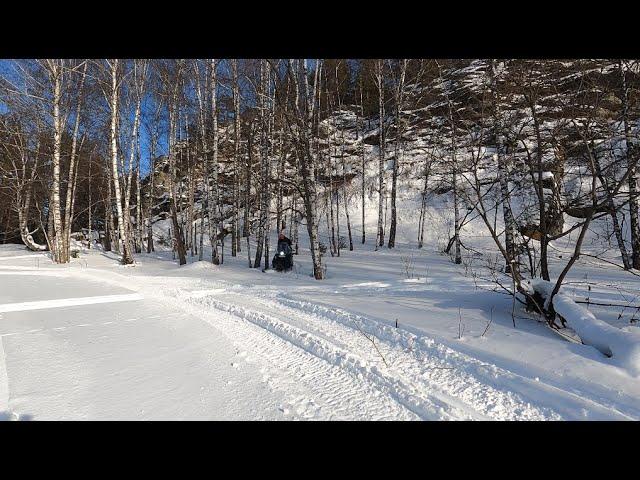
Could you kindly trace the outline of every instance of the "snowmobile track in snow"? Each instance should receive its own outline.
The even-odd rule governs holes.
[[[229,287],[192,293],[199,301],[216,308],[224,310],[261,326],[289,342],[349,371],[358,378],[364,378],[422,418],[440,418],[522,420],[566,418],[566,408],[557,405],[569,403],[596,414],[600,418],[634,419],[638,412],[624,412],[583,392],[572,392],[556,387],[552,381],[529,378],[457,351],[425,335],[416,335],[346,311],[263,291],[252,290],[250,296],[234,285]],[[384,362],[371,342],[372,338],[384,357]],[[534,391],[536,400],[528,401]]]
[[[521,402],[525,403],[529,392],[535,389],[538,407],[550,419],[563,419],[562,412],[556,411],[558,403],[569,401],[602,415],[620,419],[634,419],[640,416],[638,411],[621,411],[606,402],[602,403],[593,398],[594,394],[581,391],[572,392],[555,386],[550,379],[530,378],[507,369],[490,364],[447,346],[423,334],[417,336],[413,334],[338,308],[330,308],[310,302],[297,300],[280,296],[276,302],[292,307],[294,311],[302,311],[327,320],[333,320],[346,325],[359,324],[361,329],[381,342],[388,344],[390,349],[401,347],[404,352],[410,351],[413,355],[413,360],[405,358],[399,362],[405,371],[415,369],[415,360],[419,361],[418,371],[429,367],[430,362],[436,361],[433,374],[428,377],[435,389],[444,389],[454,398],[459,398],[468,403],[471,407],[480,411],[487,411],[486,401],[490,400],[492,413],[488,416],[496,419],[511,419],[510,409]],[[518,411],[514,419],[529,419],[528,415],[523,415],[523,411]],[[448,365],[449,368],[439,368],[439,365]],[[540,402],[540,398],[544,398],[545,402]]]
[[[347,418],[482,419],[560,419],[559,415],[551,410],[533,405],[507,389],[503,390],[496,389],[490,384],[479,380],[467,371],[461,371],[458,365],[448,363],[447,354],[431,355],[422,353],[420,357],[380,335],[374,337],[391,367],[386,367],[371,343],[356,326],[352,318],[333,318],[322,306],[280,298],[272,300],[267,293],[257,294],[254,289],[251,295],[241,293],[237,287],[195,291],[175,290],[172,296],[180,303],[179,298],[185,298],[188,304],[205,314],[213,308],[249,322],[254,327],[248,332],[236,323],[226,321],[223,329],[236,343],[240,337],[243,347],[265,358],[272,365],[278,365],[285,374],[314,380],[308,387],[330,405],[359,405]],[[343,384],[340,389],[322,392],[316,390],[328,381],[324,376],[330,372],[330,378]],[[386,404],[387,415],[380,415],[380,404]],[[362,405],[363,399],[367,398],[369,405]],[[218,319],[209,323],[220,326]],[[397,408],[390,408],[390,402],[397,404]]]
[[[259,358],[265,378],[273,388],[292,392],[292,408],[303,418],[354,420],[404,420],[424,418],[442,418],[437,409],[415,412],[400,403],[363,378],[352,375],[347,366],[358,359],[343,352],[336,352],[318,338],[299,330],[294,329],[266,315],[207,297],[199,297],[188,301],[188,309],[195,313],[204,314],[206,320],[231,340],[241,349]],[[211,307],[217,312],[212,315]]]
[[[419,346],[408,347],[389,341],[382,335],[366,330],[362,319],[346,318],[323,307],[305,302],[288,301],[280,297],[276,300],[249,298],[242,299],[237,297],[230,303],[212,299],[207,302],[215,307],[224,309],[251,321],[256,322],[298,346],[309,350],[329,362],[340,366],[356,377],[365,379],[423,419],[560,419],[558,415],[550,410],[534,406],[514,393],[495,389],[491,384],[480,381],[471,374],[467,365],[450,362],[448,351],[444,355],[421,351],[419,357],[414,352]],[[241,303],[249,303],[250,307],[237,306]],[[376,342],[380,353],[376,349],[371,339]]]
[[[219,330],[240,348],[258,359],[272,388],[292,392],[295,412],[303,418],[360,419],[497,419],[503,420],[580,419],[579,411],[598,419],[634,419],[640,417],[640,412],[629,408],[619,408],[600,398],[596,387],[563,389],[556,379],[539,375],[526,376],[484,361],[447,345],[424,333],[415,334],[345,310],[297,299],[292,295],[276,294],[273,289],[251,287],[215,280],[202,279],[194,284],[193,278],[173,277],[175,289],[162,291],[154,277],[139,277],[141,282],[139,291],[196,314]]]

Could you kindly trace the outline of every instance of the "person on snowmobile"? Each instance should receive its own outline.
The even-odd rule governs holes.
[[[282,231],[279,235],[277,249],[276,253],[273,259],[272,264],[273,268],[278,271],[287,270],[291,269],[293,265],[293,258],[292,243],[290,239],[285,236]]]

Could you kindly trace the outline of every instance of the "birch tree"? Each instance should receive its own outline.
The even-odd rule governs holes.
[[[379,59],[376,64],[375,77],[378,90],[379,108],[378,112],[379,122],[378,126],[379,130],[379,139],[378,156],[379,160],[378,177],[378,190],[379,194],[378,209],[378,221],[377,232],[376,249],[384,244],[383,209],[385,196],[385,138],[384,131],[385,133],[384,87],[384,69],[383,60]]]
[[[447,116],[447,120],[449,124],[451,143],[450,149],[451,153],[450,165],[451,171],[451,181],[453,197],[454,213],[454,235],[447,249],[448,252],[453,243],[455,250],[455,256],[454,260],[456,264],[462,264],[461,251],[460,232],[461,224],[459,208],[458,187],[458,172],[459,168],[457,155],[458,149],[457,140],[457,123],[454,114],[454,109],[450,82],[444,79],[441,67],[439,67],[440,73],[441,88],[446,102]]]
[[[130,238],[126,226],[125,214],[123,208],[121,185],[120,183],[118,138],[119,138],[119,104],[120,88],[122,83],[121,66],[119,59],[105,60],[111,80],[109,93],[110,121],[110,140],[111,168],[113,187],[115,198],[119,239],[118,238],[119,249],[122,255],[121,263],[126,264],[132,264],[134,260],[132,255]]]
[[[209,95],[211,111],[211,162],[207,162],[207,169],[211,177],[212,188],[210,189],[208,214],[209,218],[209,236],[212,249],[212,263],[217,265],[222,262],[218,252],[218,241],[219,205],[218,172],[218,114],[217,91],[217,67],[218,63],[216,59],[210,59],[209,64],[210,81],[209,84]]]
[[[268,106],[267,98],[268,94],[268,73],[269,69],[266,61],[260,61],[260,76],[259,87],[257,91],[260,125],[260,160],[261,164],[260,177],[259,199],[260,209],[260,218],[258,226],[256,253],[254,264],[254,268],[259,268],[261,264],[262,260],[263,251],[266,251],[266,236],[268,236],[267,226],[269,213],[269,156],[268,133],[268,114],[267,110]],[[265,271],[268,267],[269,258],[265,257]]]
[[[176,190],[177,168],[176,164],[178,128],[179,118],[181,91],[181,78],[183,74],[184,62],[182,59],[165,63],[161,73],[165,91],[167,97],[167,105],[169,121],[169,126],[167,134],[168,153],[169,161],[169,187],[168,198],[172,225],[173,241],[177,252],[180,266],[186,264],[186,251],[184,243],[184,238],[183,229],[178,219],[178,208],[176,204],[176,199],[177,195]]]
[[[232,79],[233,110],[234,114],[234,149],[233,178],[232,233],[232,239],[231,254],[234,258],[240,249],[239,211],[240,195],[240,176],[241,154],[240,144],[241,140],[240,97],[238,66],[238,59],[231,59]]]
[[[515,261],[515,252],[514,233],[516,229],[515,222],[511,206],[511,200],[509,186],[509,176],[508,167],[504,152],[504,131],[500,106],[500,98],[498,90],[498,65],[495,59],[491,59],[489,71],[490,81],[490,86],[492,97],[492,110],[494,126],[494,136],[496,140],[496,153],[498,168],[498,175],[500,187],[505,234],[505,247],[510,259],[505,266],[505,272],[510,273],[512,266],[512,262]]]
[[[397,211],[396,207],[397,189],[397,185],[400,159],[402,148],[402,143],[403,127],[401,115],[404,106],[405,88],[405,83],[408,59],[403,59],[399,61],[397,77],[395,84],[395,134],[391,197],[391,218],[389,234],[388,248],[394,248],[395,244],[397,224]]]
[[[621,79],[622,101],[622,120],[624,132],[625,157],[629,166],[628,186],[629,194],[629,208],[632,255],[632,266],[636,269],[640,269],[640,222],[638,212],[638,181],[635,163],[636,149],[632,138],[629,117],[630,102],[629,98],[628,71],[629,69],[626,61],[618,60],[618,67]]]
[[[65,80],[65,68],[66,64],[64,60],[51,59],[45,61],[45,63],[52,88],[52,106],[53,134],[52,179],[51,201],[52,221],[53,230],[49,232],[50,245],[55,263],[66,263],[67,260],[64,255],[63,236],[63,227],[60,208],[61,159],[63,124],[61,108],[63,84]]]
[[[34,240],[33,235],[40,228],[30,231],[29,227],[30,213],[41,153],[41,143],[40,136],[44,133],[37,129],[31,135],[27,126],[22,124],[21,119],[5,118],[0,118],[0,144],[5,162],[0,162],[0,172],[4,181],[5,187],[8,186],[12,192],[14,209],[17,211],[20,236],[24,244],[32,251],[42,251],[47,249],[47,245],[41,245]]]

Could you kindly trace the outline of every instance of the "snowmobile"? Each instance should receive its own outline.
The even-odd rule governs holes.
[[[293,252],[291,246],[286,242],[282,241],[278,243],[278,247],[276,253],[273,258],[272,263],[272,268],[277,271],[289,271],[293,266]]]

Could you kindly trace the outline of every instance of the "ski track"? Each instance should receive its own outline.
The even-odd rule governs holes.
[[[342,321],[339,315],[333,318],[311,303],[309,313],[303,308],[295,308],[277,304],[284,301],[281,297],[276,301],[262,300],[263,305],[268,308],[280,318],[285,318],[288,325],[295,323],[306,327],[293,327],[300,338],[314,335],[327,339],[325,350],[333,349],[346,358],[355,357],[358,361],[345,363],[357,375],[364,375],[371,383],[379,385],[398,400],[423,418],[430,419],[430,415],[420,415],[420,411],[429,412],[436,408],[445,414],[440,418],[461,419],[498,419],[502,420],[525,419],[560,419],[557,415],[547,409],[539,409],[510,392],[497,390],[490,385],[480,381],[464,370],[465,365],[448,362],[449,351],[442,355],[415,355],[406,347],[388,342],[383,336],[367,332],[359,319],[360,331],[353,320]],[[371,338],[378,342],[379,353],[369,339],[363,335],[363,331]],[[251,309],[251,315],[256,307],[254,299]],[[235,305],[239,299],[233,299]]]
[[[252,343],[251,351],[259,351],[270,364],[282,367],[289,376],[293,367],[296,376],[317,379],[310,387],[313,391],[326,382],[317,378],[329,368],[343,385],[336,393],[338,398],[333,399],[334,392],[321,392],[319,396],[328,398],[327,404],[334,405],[345,401],[345,397],[353,396],[347,403],[358,404],[363,392],[367,398],[375,400],[375,404],[355,410],[359,414],[350,418],[380,418],[377,404],[394,402],[397,410],[412,413],[408,418],[426,419],[561,419],[560,415],[550,409],[533,405],[507,389],[500,390],[480,380],[460,367],[467,367],[459,361],[452,365],[448,355],[455,352],[436,348],[434,352],[424,352],[419,356],[396,342],[392,343],[383,335],[365,332],[373,337],[390,367],[386,366],[370,341],[356,327],[353,319],[342,318],[338,312],[334,318],[320,306],[278,297],[274,301],[272,292],[257,291],[254,287],[249,295],[242,292],[247,290],[241,286],[229,286],[222,288],[215,288],[191,291],[179,287],[170,294],[176,304],[187,303],[205,315],[211,308],[226,312],[259,328],[243,333],[238,331],[237,322],[225,326],[225,331],[236,329],[230,337]],[[390,419],[407,418],[406,413],[400,417],[386,406]],[[372,397],[370,391],[383,393]],[[420,339],[434,344],[432,339]]]
[[[387,387],[406,398],[428,398],[444,410],[449,406],[456,407],[458,413],[463,412],[462,418],[511,420],[516,419],[636,419],[639,415],[635,409],[616,407],[605,401],[600,401],[597,393],[556,387],[552,379],[531,378],[480,360],[451,348],[425,335],[416,335],[337,308],[330,308],[310,302],[297,300],[288,295],[277,294],[268,289],[260,290],[254,288],[249,296],[241,285],[193,292],[198,298],[206,298],[207,292],[218,292],[232,299],[231,303],[243,305],[245,309],[269,313],[291,325],[330,342],[336,347],[358,355],[367,362],[378,366],[368,371],[379,377],[391,373],[397,382],[385,379]],[[380,357],[369,340],[365,338],[362,332],[375,339],[379,348],[393,371],[387,372]]]
[[[582,391],[573,387],[569,390],[555,386],[552,378],[531,378],[483,361],[443,344],[423,333],[417,335],[344,310],[297,299],[291,294],[284,295],[270,288],[231,284],[225,281],[174,277],[174,289],[167,293],[153,276],[140,276],[139,291],[195,313],[219,330],[241,349],[259,358],[266,379],[273,388],[297,393],[291,397],[294,411],[303,418],[360,419],[432,419],[551,420],[592,418],[599,419],[638,419],[640,415],[637,409],[610,405],[606,400],[600,402],[598,392]],[[384,357],[388,368],[372,343],[372,338]]]
[[[329,342],[307,330],[295,327],[288,323],[280,321],[274,317],[255,310],[209,298],[204,304],[231,313],[252,323],[279,337],[288,344],[287,356],[293,346],[314,356],[330,366],[337,367],[339,372],[349,378],[339,393],[340,397],[348,390],[355,390],[364,393],[369,397],[371,392],[380,392],[403,408],[411,412],[421,419],[453,419],[467,416],[448,403],[440,401],[437,397],[426,395],[422,396],[417,392],[391,376],[383,374],[375,363],[369,362],[359,355],[340,347],[334,342]],[[402,419],[394,414],[390,419]],[[310,375],[315,376],[315,372],[311,370]],[[375,418],[377,414],[370,417]]]
[[[246,356],[245,360],[250,361],[253,356],[258,357],[264,379],[272,388],[289,392],[291,407],[299,417],[308,418],[343,420],[407,420],[420,418],[360,378],[355,378],[338,365],[324,359],[316,353],[323,347],[315,344],[316,350],[307,341],[303,346],[284,330],[270,324],[259,314],[206,297],[200,297],[195,301],[182,302],[179,298],[183,292],[177,289],[171,296],[176,305],[198,314],[232,341],[243,352],[251,352],[251,357]],[[215,316],[211,316],[211,306],[217,310]],[[435,412],[428,412],[434,418],[438,418]],[[285,413],[289,410],[283,407]]]
[[[365,332],[397,348],[401,347],[412,352],[415,360],[426,363],[434,359],[449,366],[451,369],[439,369],[430,377],[435,383],[434,388],[441,388],[482,411],[487,410],[486,401],[489,400],[490,409],[499,414],[497,418],[491,412],[487,412],[493,419],[511,419],[511,414],[503,415],[516,406],[516,419],[530,419],[525,411],[518,411],[520,402],[526,402],[526,397],[534,393],[538,406],[551,419],[579,419],[575,412],[587,408],[599,419],[634,419],[638,417],[638,411],[628,414],[607,403],[601,403],[581,391],[573,392],[556,387],[550,380],[530,378],[492,364],[486,363],[469,355],[455,350],[423,334],[418,336],[409,332],[403,331],[337,308],[330,308],[310,302],[281,297],[277,301],[283,304],[292,306],[294,311],[299,310],[312,313],[327,320],[332,319],[342,323],[358,323]],[[404,359],[403,369],[410,369],[416,366]]]

